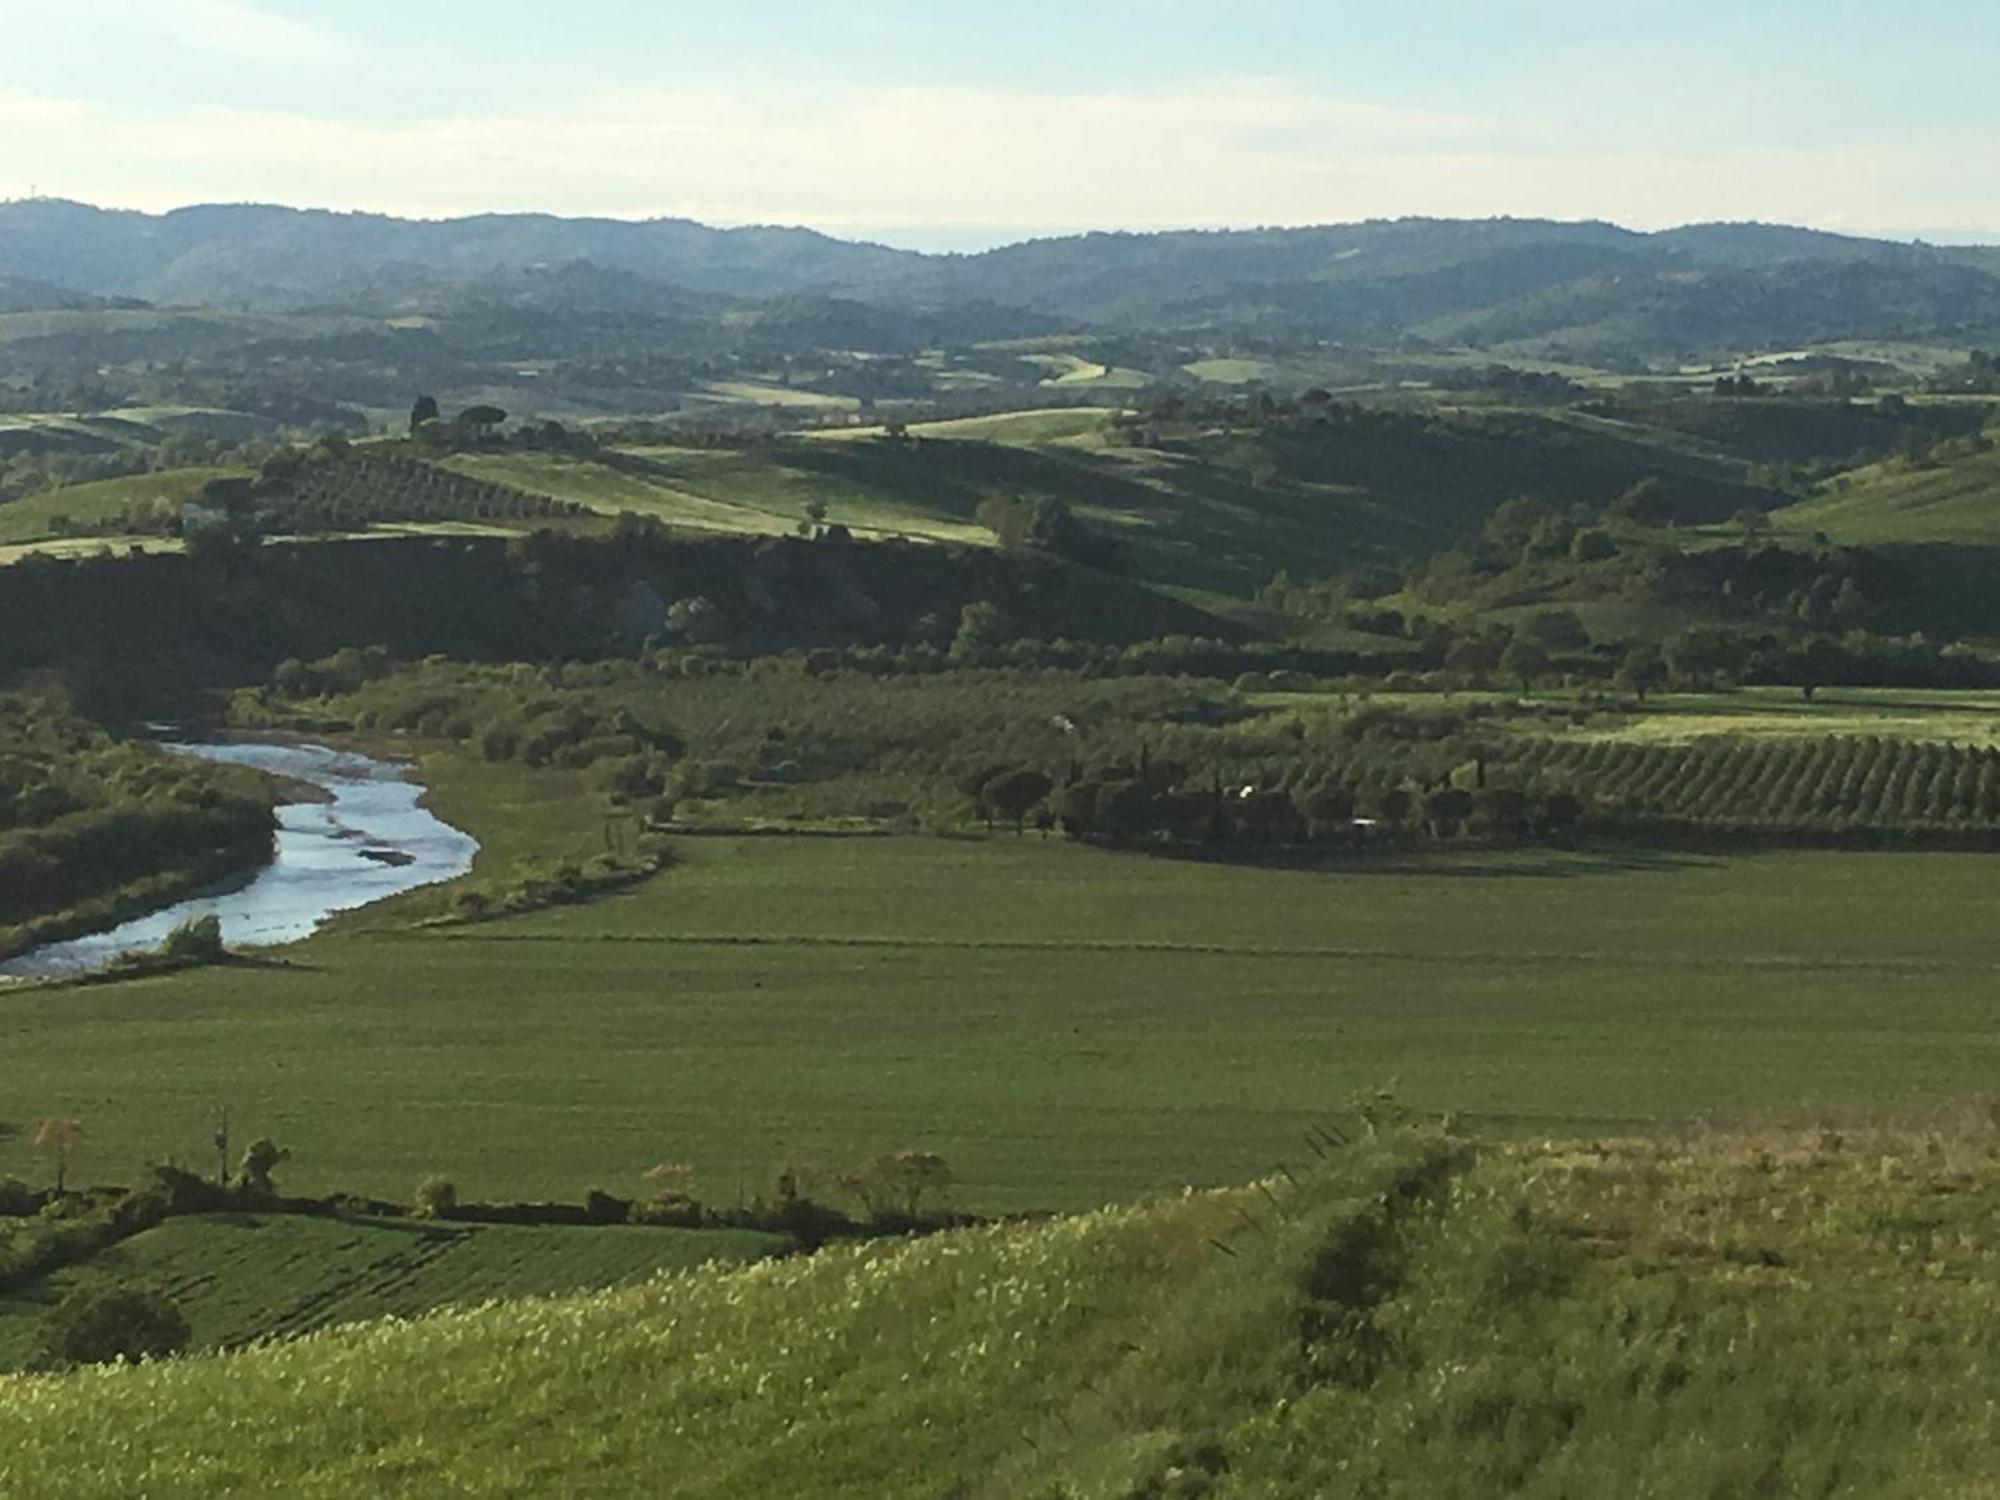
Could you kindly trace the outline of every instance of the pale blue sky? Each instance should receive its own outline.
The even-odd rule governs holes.
[[[978,6],[941,0],[681,0],[477,0],[0,0],[0,197],[39,192],[135,207],[254,200],[432,215],[498,209],[800,223],[907,244],[956,247],[1073,228],[1311,222],[1410,213],[1610,218],[1644,227],[1714,218],[1765,218],[1870,232],[2000,238],[2000,4],[1917,0],[1899,7],[1853,0],[1474,0],[1110,4],[1100,0],[1020,0]]]

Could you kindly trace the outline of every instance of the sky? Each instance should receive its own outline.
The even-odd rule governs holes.
[[[477,0],[0,0],[0,198],[44,195],[156,211],[197,202],[266,202],[431,217],[504,210],[798,225],[920,249],[966,249],[1074,230],[1307,224],[1410,215],[1607,219],[1638,228],[1747,218],[1903,238],[2000,240],[2000,4],[1983,0],[1370,0],[1158,0],[1126,6],[1101,0]]]

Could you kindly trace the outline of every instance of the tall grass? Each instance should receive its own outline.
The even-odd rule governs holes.
[[[1896,1129],[1832,1127],[1582,1146],[1472,1147],[1427,1134],[1360,1143],[1314,1176],[1082,1215],[671,1278],[642,1289],[365,1326],[219,1358],[0,1383],[0,1492],[46,1496],[359,1493],[953,1496],[1935,1495],[1984,1493],[2000,1473],[1995,1457],[2000,1133],[1989,1114]]]

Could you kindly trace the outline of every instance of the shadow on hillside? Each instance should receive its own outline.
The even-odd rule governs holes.
[[[1890,585],[1885,626],[1905,630],[1920,629],[1938,636],[1983,636],[2000,632],[2000,590],[1994,586],[2000,578],[2000,547],[1971,542],[1919,542],[1877,544],[1871,548],[1887,565]]]
[[[917,442],[792,443],[781,451],[786,466],[903,499],[969,521],[981,500],[1000,490],[1060,497],[1072,504],[1124,504],[1141,507],[1159,502],[1157,492],[1078,453],[1053,454],[1027,447],[967,440],[936,440]]]

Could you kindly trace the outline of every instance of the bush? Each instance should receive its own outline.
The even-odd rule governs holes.
[[[859,1170],[842,1179],[841,1186],[856,1198],[869,1218],[878,1223],[891,1222],[916,1223],[922,1218],[926,1199],[941,1200],[954,1182],[954,1175],[941,1156],[921,1152],[905,1152],[882,1155]]]
[[[215,914],[209,913],[186,921],[173,928],[158,950],[163,958],[188,963],[216,963],[226,956],[220,920]]]
[[[0,1217],[29,1217],[38,1213],[44,1201],[44,1193],[14,1178],[0,1179]]]
[[[108,1288],[83,1288],[69,1294],[48,1314],[41,1328],[41,1364],[53,1368],[163,1358],[181,1352],[189,1342],[190,1328],[178,1307],[163,1294],[153,1290],[113,1286]]]
[[[420,1181],[416,1193],[413,1217],[427,1219],[448,1219],[456,1213],[458,1206],[458,1195],[454,1182],[440,1175],[431,1175]]]

